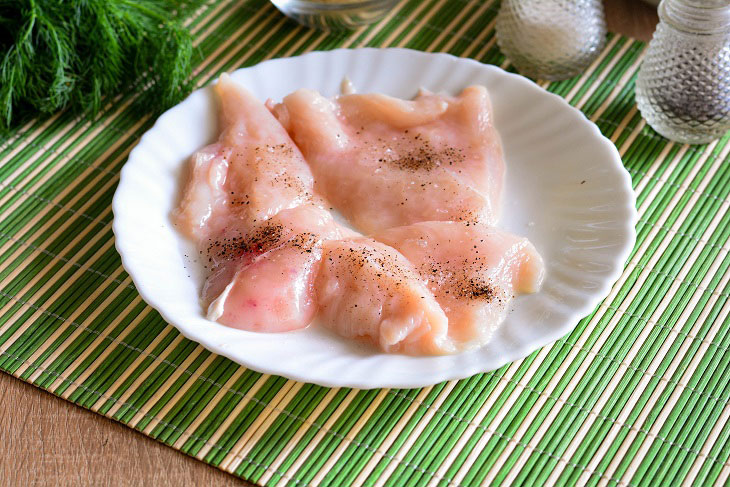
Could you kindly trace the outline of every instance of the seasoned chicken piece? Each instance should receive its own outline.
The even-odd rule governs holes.
[[[422,277],[428,281],[427,286],[443,309],[449,321],[448,337],[462,350],[479,347],[487,343],[506,315],[510,301],[517,294],[536,292],[540,287],[544,272],[543,261],[532,244],[526,239],[485,225],[456,222],[436,222],[432,221],[388,229],[373,236],[378,240],[397,249],[413,264]]]
[[[485,344],[503,320],[512,295],[538,290],[543,274],[542,260],[529,241],[491,228],[499,216],[504,170],[500,141],[493,124],[489,99],[484,87],[468,87],[457,98],[422,92],[412,102],[381,95],[344,95],[331,100],[311,91],[298,90],[278,105],[264,105],[224,74],[214,88],[221,104],[220,140],[198,151],[191,160],[188,183],[172,216],[183,233],[195,241],[210,273],[201,291],[208,318],[232,327],[259,332],[280,332],[304,328],[318,315],[324,325],[345,337],[366,341],[387,352],[421,355],[449,354]],[[322,193],[358,229],[375,235],[369,239],[335,221],[314,192]]]
[[[339,238],[342,234],[328,212],[311,204],[291,209],[283,210],[275,216],[244,233],[234,228],[211,240],[204,252],[212,271],[203,288],[203,299],[208,304],[208,318],[232,327],[251,331],[266,332],[281,332],[305,327],[313,320],[317,307],[314,283],[320,267],[323,240],[331,238]]]
[[[208,307],[208,318],[233,327],[258,331],[285,331],[308,326],[315,312],[314,278],[319,267],[322,239],[341,236],[330,214],[313,204],[312,175],[299,150],[282,126],[265,106],[224,74],[215,86],[221,109],[221,134],[218,141],[193,155],[187,185],[172,218],[183,233],[198,243],[201,256],[207,260],[210,273],[203,290],[203,301]]]
[[[366,233],[427,220],[479,221],[492,225],[498,220],[504,176],[504,165],[499,137],[493,125],[490,102],[485,87],[473,86],[464,90],[458,97],[421,93],[412,102],[377,94],[351,94],[328,99],[313,91],[299,90],[284,98],[283,103],[272,107],[272,111],[287,129],[308,161],[316,178],[315,189],[329,200],[357,227]]]
[[[319,304],[319,317],[324,325],[347,338],[359,339],[372,343],[385,352],[396,352],[415,355],[432,355],[452,353],[454,349],[447,336],[447,317],[411,264],[398,251],[366,237],[324,242],[322,269],[317,279],[317,297]]]
[[[186,236],[198,242],[210,233],[209,225],[214,222],[219,223],[228,216],[227,212],[229,193],[226,189],[226,180],[228,173],[230,155],[231,149],[215,143],[200,150],[193,155],[190,162],[187,184],[184,190],[179,205],[172,211],[172,217],[179,230]],[[215,213],[215,219],[211,220]]]
[[[190,176],[179,206],[173,213],[173,219],[188,237],[199,240],[233,225],[247,227],[272,217],[282,210],[295,207],[311,199],[313,182],[310,170],[301,153],[285,130],[267,108],[247,91],[224,74],[214,87],[220,102],[222,131],[217,143],[203,149],[193,156]]]

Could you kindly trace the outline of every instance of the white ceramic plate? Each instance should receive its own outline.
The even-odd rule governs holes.
[[[473,352],[441,357],[413,357],[383,354],[355,345],[316,326],[285,334],[261,334],[235,330],[207,320],[198,301],[203,274],[186,260],[185,254],[194,251],[172,226],[169,215],[178,197],[180,172],[191,154],[217,137],[216,104],[210,88],[201,89],[161,116],[130,154],[113,201],[115,244],[141,296],[187,337],[254,370],[327,386],[414,388],[488,371],[520,358],[566,334],[605,297],[620,274],[635,240],[635,198],[629,177],[613,144],[580,112],[527,79],[481,63],[444,54],[432,54],[402,49],[360,49],[310,53],[299,57],[273,60],[235,72],[232,76],[262,100],[270,97],[276,100],[301,87],[316,89],[327,95],[337,95],[342,78],[348,76],[360,92],[380,92],[406,98],[414,96],[419,87],[455,94],[469,84],[484,84],[491,94],[496,124],[503,139],[507,165],[507,185],[502,228],[529,237],[546,261],[546,279],[540,293],[517,298],[505,323],[489,345]]]

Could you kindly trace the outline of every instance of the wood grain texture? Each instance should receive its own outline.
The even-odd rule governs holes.
[[[0,372],[0,482],[0,486],[63,485],[123,486],[141,485],[170,486],[190,485],[247,486],[251,485],[169,448],[126,427],[54,396]],[[608,29],[643,40],[650,39],[657,21],[656,10],[638,0],[605,0]]]
[[[207,486],[248,486],[252,485],[198,461],[149,438],[123,425],[61,399],[0,372],[0,471],[0,486],[66,485],[81,486],[138,486],[177,487],[186,485]]]
[[[639,0],[605,0],[604,2],[607,25],[609,31],[616,32],[641,40],[649,41],[651,38],[658,20],[657,12],[655,8]]]

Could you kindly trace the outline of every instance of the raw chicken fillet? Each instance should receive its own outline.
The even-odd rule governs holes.
[[[412,102],[376,94],[350,94],[328,99],[313,91],[300,90],[286,97],[281,104],[262,103],[224,74],[215,86],[221,108],[221,133],[218,141],[198,151],[191,159],[186,187],[172,217],[182,233],[197,243],[200,257],[209,272],[201,293],[208,318],[235,328],[259,332],[281,332],[302,329],[315,320],[346,338],[371,344],[383,351],[416,355],[448,354],[485,345],[505,317],[512,297],[538,290],[544,273],[542,259],[528,240],[493,228],[499,217],[504,176],[501,142],[493,124],[490,100],[484,87],[471,86],[456,97],[421,92]],[[335,221],[331,209],[336,209],[367,237]]]
[[[326,238],[340,238],[340,232],[329,213],[317,207],[308,205],[282,211],[275,216],[245,233],[233,232],[219,235],[210,241],[206,250],[213,270],[203,288],[203,300],[209,303],[208,318],[232,327],[253,331],[274,332],[289,331],[307,326],[312,320],[317,310],[314,285],[322,254],[322,243]]]
[[[420,223],[389,229],[375,235],[376,239],[397,249],[414,265],[448,318],[448,335],[458,349],[469,349],[481,346],[487,343],[506,315],[510,301],[517,294],[532,293],[539,289],[544,273],[543,261],[532,244],[527,239],[484,225],[459,222],[437,222]]]
[[[504,174],[501,142],[492,122],[490,101],[485,88],[472,85],[456,97],[421,92],[412,102],[377,94],[350,94],[329,99],[312,90],[299,90],[284,98],[283,103],[272,107],[274,112],[302,151],[315,177],[315,189],[349,219],[355,227],[366,233],[427,220],[498,222]]]
[[[252,331],[277,332],[306,327],[312,320],[317,309],[314,290],[314,280],[318,271],[323,238],[340,237],[339,229],[329,213],[313,203],[312,175],[299,150],[281,125],[264,105],[224,74],[215,86],[221,105],[221,134],[218,142],[203,149],[193,156],[188,183],[178,208],[173,212],[173,218],[182,232],[197,242],[210,274],[203,288],[203,302],[208,308],[208,317],[226,325]]]
[[[301,153],[281,125],[263,104],[224,74],[214,87],[220,101],[222,131],[217,143],[204,148],[193,156],[191,173],[181,202],[172,217],[188,237],[198,240],[232,226],[249,226],[272,217],[281,210],[298,206],[312,199],[313,178],[309,168]]]
[[[393,248],[371,239],[360,238],[356,239],[327,241],[324,245],[323,268],[317,282],[317,296],[320,308],[320,318],[325,326],[348,338],[363,339],[376,345],[382,350],[388,352],[399,352],[417,355],[450,353],[454,350],[447,338],[448,319],[409,261]]]

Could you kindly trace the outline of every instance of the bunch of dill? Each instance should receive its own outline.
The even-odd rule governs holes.
[[[193,49],[191,36],[182,24],[182,20],[201,4],[203,0],[0,0],[0,135],[27,117],[38,112],[51,113],[67,107],[93,116],[111,96],[134,88],[143,93],[138,104],[153,112],[163,110],[181,99],[188,93]]]

